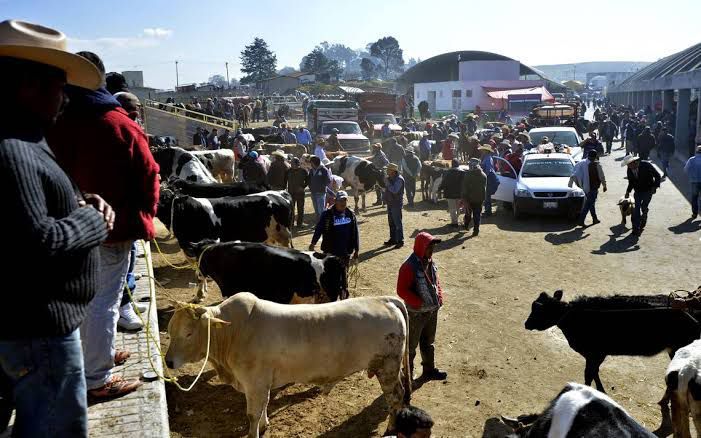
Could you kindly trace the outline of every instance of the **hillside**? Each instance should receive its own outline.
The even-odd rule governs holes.
[[[573,73],[577,72],[575,79],[584,82],[586,81],[587,73],[610,72],[634,72],[650,64],[649,62],[615,61],[610,61],[606,62],[586,62],[569,64],[537,65],[533,67],[541,71],[548,77],[558,82],[573,79]]]

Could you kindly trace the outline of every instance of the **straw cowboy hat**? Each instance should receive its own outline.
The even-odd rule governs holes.
[[[493,148],[487,145],[483,145],[477,148],[480,152],[481,151],[493,152]]]
[[[273,151],[271,154],[271,156],[276,156],[285,159],[287,158],[284,152],[283,151],[278,149],[278,150]]]
[[[389,163],[387,166],[387,171],[394,171],[398,172],[399,169],[397,164],[393,163]]]
[[[67,38],[63,33],[43,26],[16,20],[6,20],[0,23],[0,57],[9,57],[48,65],[64,71],[69,84],[89,89],[98,89],[102,84],[103,80],[102,75],[95,65],[86,59],[67,51]]]
[[[626,155],[623,159],[622,164],[621,162],[621,167],[624,167],[630,164],[635,161],[640,159],[641,158],[636,156],[630,155]]]

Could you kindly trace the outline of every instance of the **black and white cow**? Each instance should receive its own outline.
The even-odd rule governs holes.
[[[586,438],[618,437],[625,438],[647,438],[655,436],[639,424],[617,403],[605,394],[588,387],[575,383],[568,383],[543,413],[521,416],[516,419],[502,417],[502,421],[513,429],[515,434],[508,436],[515,438],[567,438],[571,437]]]
[[[240,292],[250,292],[262,299],[285,304],[293,304],[307,302],[322,303],[348,298],[346,271],[342,261],[337,257],[320,253],[304,252],[287,248],[275,247],[255,242],[236,242],[216,243],[212,241],[203,241],[191,245],[188,251],[200,261],[199,269],[202,275],[213,279],[218,285],[224,298]],[[204,299],[207,288],[199,288],[198,293],[198,300]]]
[[[177,147],[159,147],[155,148],[150,148],[155,160],[159,164],[161,179],[165,181],[174,176],[189,181],[205,183],[214,183],[218,182],[207,168],[193,153]]]
[[[229,196],[241,196],[267,191],[271,188],[266,184],[258,184],[247,182],[239,182],[217,183],[209,184],[189,181],[171,177],[166,186],[177,193],[177,194],[203,198],[217,198]]]
[[[382,169],[376,168],[374,164],[367,160],[356,156],[338,156],[330,163],[330,168],[333,174],[343,178],[344,184],[352,187],[355,204],[355,210],[358,211],[358,197],[362,196],[362,210],[366,211],[366,200],[365,195],[367,190],[373,189],[376,184],[381,187],[385,187],[385,175]]]
[[[291,246],[291,196],[285,191],[269,191],[237,197],[203,198],[176,195],[170,191],[166,191],[160,197],[157,216],[165,226],[172,230],[185,254],[189,257],[194,257],[188,250],[192,244],[206,239],[219,240],[224,242],[237,240],[275,244],[286,247]]]
[[[674,437],[688,438],[692,437],[689,426],[689,416],[692,415],[698,437],[701,430],[701,340],[696,340],[690,344],[678,350],[675,354],[667,369],[665,377],[667,392],[663,406],[663,427],[665,423],[665,415],[669,418],[666,401],[671,399],[671,420]]]
[[[220,149],[218,150],[193,151],[189,152],[202,162],[215,178],[219,178],[223,182],[233,182],[235,165],[235,156],[233,150],[229,149]]]
[[[599,367],[608,355],[643,356],[652,356],[666,350],[672,355],[680,348],[699,338],[701,329],[696,320],[686,313],[669,307],[669,299],[668,295],[579,297],[569,303],[562,300],[564,292],[557,290],[552,297],[543,291],[532,304],[532,310],[525,324],[525,329],[542,331],[556,326],[561,329],[571,348],[583,356],[586,361],[584,376],[586,385],[590,385],[593,379],[599,391],[606,392],[599,376]]]

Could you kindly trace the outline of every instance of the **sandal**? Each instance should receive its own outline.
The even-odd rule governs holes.
[[[94,400],[103,400],[110,399],[122,396],[132,392],[141,386],[142,382],[138,380],[133,380],[129,381],[125,380],[121,377],[113,375],[110,379],[107,384],[99,388],[88,390],[88,396]]]
[[[129,351],[123,350],[117,350],[114,357],[114,362],[115,366],[119,366],[122,365],[130,358],[131,354]]]

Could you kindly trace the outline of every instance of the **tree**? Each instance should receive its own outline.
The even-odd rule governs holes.
[[[375,57],[381,60],[382,64],[382,77],[385,79],[390,79],[393,73],[401,73],[404,64],[403,55],[403,51],[400,47],[398,42],[394,37],[388,36],[378,40],[370,46],[370,54]]]
[[[275,54],[268,47],[267,43],[261,38],[256,37],[252,44],[245,46],[245,48],[241,53],[240,57],[242,65],[241,71],[246,74],[240,81],[243,84],[256,82],[274,76],[276,72],[277,59]]]
[[[361,62],[361,71],[363,80],[372,80],[378,78],[378,68],[373,61],[369,58],[363,58]]]
[[[210,77],[209,76],[208,82],[211,84],[217,86],[215,87],[225,88],[227,84],[226,78],[224,76],[216,74]]]
[[[420,62],[421,62],[419,57],[419,59],[411,57],[407,62],[405,67],[405,71],[416,65]]]
[[[333,80],[336,80],[343,71],[336,60],[330,60],[319,46],[302,59],[300,66],[300,70],[315,74],[319,82],[329,83]]]
[[[358,55],[356,51],[342,44],[330,44],[327,42],[322,42],[319,46],[323,51],[323,52],[329,59],[337,61],[340,67],[347,70],[354,59],[358,58]]]

